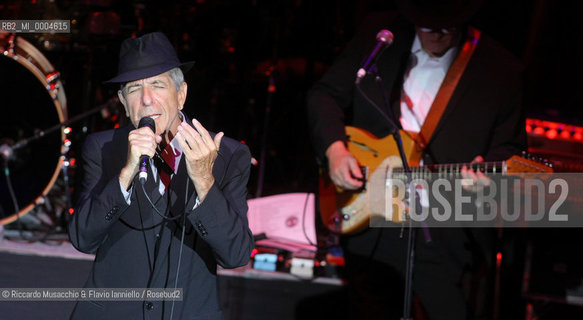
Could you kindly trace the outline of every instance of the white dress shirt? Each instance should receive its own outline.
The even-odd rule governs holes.
[[[401,93],[401,116],[400,121],[404,130],[415,132],[419,132],[443,81],[448,70],[455,58],[458,50],[457,46],[452,47],[441,57],[432,57],[422,49],[420,38],[416,35],[411,50],[411,54],[408,67],[404,77],[403,91]]]

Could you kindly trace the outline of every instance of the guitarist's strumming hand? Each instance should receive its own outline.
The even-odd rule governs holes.
[[[474,172],[474,170],[465,166],[463,166],[461,170],[461,175],[463,179],[470,179],[474,182],[471,184],[463,184],[463,189],[473,192],[477,192],[485,187],[489,186],[491,181],[486,175],[479,171]],[[471,163],[471,164],[484,162],[484,158],[481,156],[476,156]]]
[[[363,183],[363,176],[357,160],[347,149],[343,141],[336,141],[329,146],[326,151],[326,157],[328,158],[329,174],[332,181],[337,187],[348,190],[356,190],[362,187]]]

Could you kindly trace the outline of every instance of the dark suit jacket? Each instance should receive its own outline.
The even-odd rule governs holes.
[[[478,155],[482,155],[488,160],[502,160],[524,148],[526,141],[522,104],[522,68],[519,62],[487,35],[483,34],[476,49],[430,141],[424,157],[425,163],[447,163],[468,162]],[[317,154],[322,158],[326,149],[332,142],[345,139],[344,125],[351,125],[365,129],[380,137],[388,135],[391,129],[375,109],[355,90],[354,83],[357,70],[376,43],[375,36],[379,30],[389,28],[394,34],[394,43],[380,55],[377,64],[383,83],[383,87],[391,102],[390,112],[385,106],[380,89],[371,74],[360,83],[363,89],[387,115],[393,116],[399,126],[400,108],[399,100],[406,63],[415,34],[414,28],[411,23],[392,13],[371,15],[366,24],[350,42],[325,76],[308,93],[308,114],[312,137]]]
[[[155,213],[147,199],[137,178],[133,182],[131,205],[127,204],[120,189],[118,177],[127,157],[129,131],[133,129],[131,125],[124,128],[106,131],[89,135],[83,147],[82,160],[84,175],[80,199],[69,226],[69,236],[72,243],[79,251],[96,254],[92,271],[86,284],[86,288],[174,288],[178,266],[179,270],[176,286],[183,289],[183,300],[174,304],[173,319],[222,319],[217,289],[217,264],[228,269],[244,265],[248,262],[254,243],[247,219],[246,186],[249,177],[250,153],[247,147],[237,141],[224,137],[213,170],[215,182],[204,201],[193,211],[196,195],[194,187],[187,174],[184,157],[180,161],[179,168],[164,196],[160,196],[155,179],[150,170],[145,190],[162,214],[176,216],[187,215],[172,221],[165,220]],[[72,315],[76,319],[169,319],[172,306],[172,301],[152,301],[144,298],[144,301],[88,301],[78,303]],[[184,231],[184,243],[181,247],[182,233]]]

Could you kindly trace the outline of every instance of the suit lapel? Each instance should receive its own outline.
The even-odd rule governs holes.
[[[178,166],[177,172],[172,178],[170,182],[170,188],[166,191],[169,192],[171,209],[170,210],[170,214],[174,216],[182,214],[184,211],[184,199],[186,190],[186,186],[188,175],[186,171],[185,162],[184,156],[182,156],[180,162]]]
[[[468,62],[466,68],[453,92],[449,101],[436,127],[428,144],[429,145],[439,131],[449,119],[456,109],[459,107],[460,103],[459,103],[465,92],[470,86],[473,82],[473,79],[478,73],[474,71],[474,65],[472,62],[476,60],[474,60],[477,52],[474,53]],[[479,50],[480,42],[477,43],[476,51]]]

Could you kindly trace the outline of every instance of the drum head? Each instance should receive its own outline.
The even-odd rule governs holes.
[[[17,54],[13,56],[0,55],[0,69],[2,73],[0,80],[0,101],[2,113],[0,120],[0,145],[6,145],[11,146],[24,139],[32,137],[38,132],[54,126],[64,121],[62,111],[57,98],[53,99],[46,87],[46,82],[42,68],[37,68],[31,63],[40,52],[28,52],[27,58]],[[8,163],[9,175],[17,201],[18,209],[13,203],[5,175],[0,178],[0,220],[4,225],[16,219],[16,213],[24,214],[31,210],[34,206],[48,191],[57,178],[60,171],[60,161],[63,137],[60,129],[46,135],[27,144],[22,148],[15,150],[13,157]]]

